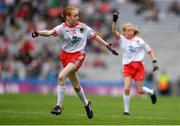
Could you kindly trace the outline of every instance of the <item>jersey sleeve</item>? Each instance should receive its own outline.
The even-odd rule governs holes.
[[[54,36],[56,36],[60,35],[62,29],[62,25],[59,25],[53,28],[54,32],[55,30]]]
[[[152,50],[150,46],[144,41],[144,47],[147,53],[151,52]]]
[[[88,39],[94,39],[97,35],[95,31],[91,28],[89,26],[85,26],[87,27],[87,35]]]

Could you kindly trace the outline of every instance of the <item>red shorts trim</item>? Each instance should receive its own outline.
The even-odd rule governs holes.
[[[79,50],[79,52],[71,53],[66,52],[62,50],[60,53],[60,59],[62,63],[63,67],[64,67],[69,63],[71,62],[75,64],[78,68],[81,67],[82,64],[85,58],[85,52],[83,51],[80,52]]]
[[[123,71],[124,77],[128,77],[127,76],[132,78],[136,80],[136,81],[140,81],[144,80],[145,73],[144,70],[144,66],[143,62],[136,61],[138,62],[132,62],[128,64],[124,65],[124,67]]]

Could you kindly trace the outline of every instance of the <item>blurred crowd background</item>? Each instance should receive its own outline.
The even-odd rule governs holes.
[[[150,59],[145,59],[146,65],[146,71],[147,75],[146,79],[154,82],[154,77],[159,88],[165,89],[169,92],[173,89],[176,94],[180,93],[174,89],[179,89],[180,89],[180,72],[179,67],[180,61],[179,57],[180,41],[180,0],[0,0],[0,80],[11,78],[18,78],[22,80],[28,78],[52,79],[56,79],[57,75],[61,69],[59,58],[60,44],[58,38],[52,37],[44,38],[46,37],[39,37],[36,39],[31,38],[31,32],[35,29],[39,30],[46,29],[51,29],[63,22],[62,21],[61,14],[64,7],[68,5],[77,6],[80,10],[80,21],[85,23],[91,27],[108,42],[111,42],[115,48],[119,49],[119,44],[113,37],[111,31],[112,13],[116,11],[120,11],[120,17],[118,21],[119,26],[118,26],[121,31],[121,25],[129,21],[135,24],[140,30],[140,36],[155,50],[160,68],[160,72],[154,75],[151,71],[152,68]],[[122,72],[121,57],[114,57],[107,52],[107,50],[91,40],[88,40],[86,48],[87,57],[83,66],[79,71],[80,78],[90,80],[118,80],[122,79]],[[160,83],[164,83],[161,86]]]

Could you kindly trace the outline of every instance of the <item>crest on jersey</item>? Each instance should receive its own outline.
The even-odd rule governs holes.
[[[84,32],[84,28],[80,28],[80,32],[83,33]]]
[[[136,42],[139,46],[140,42],[138,39]]]

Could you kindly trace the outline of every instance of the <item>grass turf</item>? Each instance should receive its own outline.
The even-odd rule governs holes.
[[[0,96],[0,125],[5,124],[10,125],[12,124],[17,125],[21,124],[22,125],[31,125],[35,124],[44,125],[57,125],[55,124],[64,125],[123,125],[138,125],[142,124],[151,125],[169,125],[180,124],[180,104],[179,97],[158,97],[158,103],[154,105],[150,103],[150,98],[148,97],[144,98],[139,96],[140,97],[132,97],[130,107],[130,113],[131,115],[127,117],[122,115],[123,110],[123,106],[122,97],[103,96],[89,95],[88,97],[92,102],[92,107],[94,111],[94,118],[90,120],[86,117],[85,109],[79,99],[75,96],[65,96],[63,105],[64,109],[60,116],[50,115],[50,109],[55,106],[56,100],[56,95],[51,95],[29,94],[5,94]]]

